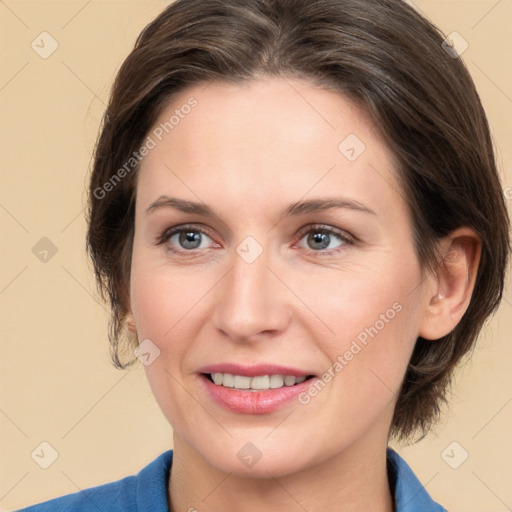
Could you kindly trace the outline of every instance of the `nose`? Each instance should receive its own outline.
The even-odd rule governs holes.
[[[234,254],[232,268],[216,288],[215,305],[211,319],[216,328],[228,337],[237,342],[249,342],[275,336],[286,331],[292,317],[292,311],[287,299],[288,294],[285,286],[276,275],[276,271],[269,268],[266,253],[264,252],[256,261],[249,263],[237,254]]]

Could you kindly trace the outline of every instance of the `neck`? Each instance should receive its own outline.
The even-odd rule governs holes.
[[[171,512],[194,511],[208,510],[210,512],[253,512],[264,510],[280,510],[286,512],[302,511],[315,512],[336,511],[353,512],[370,509],[374,512],[393,512],[394,507],[387,474],[385,444],[377,449],[370,450],[355,446],[351,447],[319,464],[305,468],[277,478],[251,478],[224,473],[210,464],[182,439],[175,434],[173,463],[169,488]]]

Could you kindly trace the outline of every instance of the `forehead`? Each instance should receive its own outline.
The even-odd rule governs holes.
[[[338,92],[320,88],[296,79],[268,78],[242,84],[218,82],[193,86],[174,97],[160,114],[149,134],[155,141],[155,146],[143,160],[138,185],[138,199],[146,204],[166,189],[176,195],[177,190],[190,200],[203,199],[202,194],[222,203],[243,199],[266,204],[271,197],[276,201],[294,201],[310,193],[314,195],[348,191],[353,196],[362,196],[374,203],[382,203],[396,198],[398,187],[395,177],[393,157],[383,141],[377,128],[366,113]]]

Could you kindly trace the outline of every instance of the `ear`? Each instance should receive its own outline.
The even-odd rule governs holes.
[[[125,321],[128,328],[130,332],[136,335],[137,333],[135,321],[132,311],[131,310],[126,314],[125,319]]]
[[[133,334],[137,335],[135,320],[132,309],[131,304],[130,287],[125,285],[122,289],[122,299],[123,303],[127,305],[127,312],[124,317],[124,321],[129,331]]]
[[[439,246],[441,259],[435,276],[431,276],[432,286],[427,287],[429,291],[426,299],[427,303],[419,327],[419,336],[432,340],[438,339],[450,333],[458,324],[468,307],[470,302],[476,279],[481,253],[481,241],[478,235],[470,228],[459,228],[440,241]]]

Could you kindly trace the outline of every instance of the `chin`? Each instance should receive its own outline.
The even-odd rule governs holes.
[[[221,472],[240,478],[267,479],[272,477],[279,478],[303,469],[300,458],[289,453],[285,453],[281,452],[274,455],[267,451],[261,452],[261,458],[254,457],[250,460],[251,456],[246,454],[239,458],[238,454],[227,455],[224,451],[224,456],[220,458],[213,457],[209,462]],[[247,450],[247,444],[241,451],[245,448],[248,453],[251,449]]]
[[[315,448],[314,444],[303,439],[293,439],[293,435],[283,435],[272,438],[271,429],[267,428],[252,435],[247,432],[243,435],[237,435],[221,443],[219,439],[205,441],[205,437],[197,443],[191,443],[191,447],[206,463],[223,473],[242,478],[267,479],[271,477],[278,478],[283,477],[315,465],[328,458],[332,455],[332,445],[326,453],[322,453],[322,447]]]

